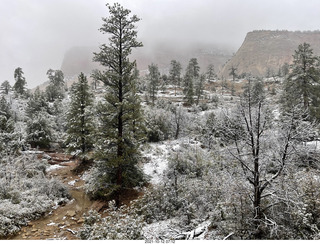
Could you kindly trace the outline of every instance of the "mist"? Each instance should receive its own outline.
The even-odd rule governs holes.
[[[119,0],[118,2],[142,19],[138,24],[138,39],[143,42],[145,48],[151,51],[160,44],[179,47],[180,48],[199,43],[216,45],[234,52],[239,48],[248,32],[255,30],[315,30],[319,29],[320,17],[319,13],[320,5],[319,0],[270,0],[266,1],[246,0],[239,1],[235,0]],[[102,22],[101,18],[108,16],[107,1],[111,4],[116,1],[94,0],[0,0],[1,37],[0,42],[0,83],[7,79],[13,86],[14,82],[13,74],[15,68],[21,67],[26,78],[28,88],[32,88],[46,81],[46,73],[48,69],[60,69],[65,52],[75,46],[97,46],[107,42],[107,36],[99,32]]]

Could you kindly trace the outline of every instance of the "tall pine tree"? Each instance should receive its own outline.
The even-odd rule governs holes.
[[[14,74],[14,78],[16,82],[15,83],[13,87],[13,88],[18,94],[23,95],[25,93],[25,89],[26,81],[24,75],[23,77],[24,71],[23,73],[22,68],[19,67],[15,69]]]
[[[96,190],[96,194],[105,198],[114,199],[118,207],[120,204],[120,198],[121,194],[125,189],[137,186],[143,181],[143,173],[137,166],[139,155],[139,141],[142,136],[141,130],[142,118],[140,117],[141,113],[137,111],[139,103],[132,103],[132,100],[137,101],[135,92],[133,90],[136,81],[134,72],[135,62],[130,62],[129,57],[133,48],[141,47],[142,43],[138,42],[136,38],[137,34],[135,24],[140,19],[135,15],[130,16],[131,11],[123,8],[120,4],[116,3],[112,6],[108,5],[110,16],[103,19],[103,25],[100,30],[102,33],[109,34],[109,45],[103,44],[100,48],[100,52],[94,54],[94,61],[98,62],[107,69],[104,71],[98,71],[93,75],[95,79],[104,83],[107,88],[107,92],[104,98],[104,102],[98,106],[98,111],[100,119],[100,129],[99,140],[97,150],[97,167],[101,168],[102,173],[98,179],[100,188]]]
[[[74,83],[71,88],[71,100],[69,110],[67,116],[67,138],[66,143],[69,152],[81,151],[81,155],[84,157],[87,152],[93,148],[94,138],[93,140],[94,130],[94,125],[92,109],[93,105],[93,95],[90,91],[90,88],[86,77],[82,72],[78,78],[78,82]]]
[[[304,43],[299,45],[293,56],[293,63],[290,67],[290,71],[284,85],[284,91],[283,102],[285,110],[291,110],[292,106],[299,104],[303,105],[303,108],[308,112],[312,111],[315,117],[320,117],[317,112],[320,106],[320,104],[318,100],[320,87],[320,66],[319,57],[315,56],[311,47],[309,43]]]

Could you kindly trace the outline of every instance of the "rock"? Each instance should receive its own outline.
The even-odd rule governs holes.
[[[66,215],[70,217],[74,217],[76,214],[77,213],[73,210],[68,210],[70,211],[67,211]]]
[[[82,218],[81,218],[76,222],[79,224],[80,224],[84,223],[84,219]]]
[[[34,228],[30,231],[35,232],[39,231],[38,230]]]

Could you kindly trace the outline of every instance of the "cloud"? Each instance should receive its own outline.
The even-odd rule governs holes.
[[[197,42],[214,43],[232,48],[235,52],[239,48],[247,32],[260,29],[314,30],[319,28],[320,18],[319,12],[320,4],[319,0],[267,0],[263,1],[249,0],[144,0],[119,0],[118,2],[136,14],[142,19],[138,25],[138,36],[143,42],[146,48],[152,49],[159,42],[180,46],[187,45]],[[0,30],[1,34],[0,43],[0,82],[8,80],[13,84],[13,73],[15,68],[19,66],[24,70],[29,88],[46,81],[46,71],[50,68],[59,70],[65,51],[74,46],[96,46],[106,42],[107,37],[98,31],[102,23],[101,18],[107,16],[108,13],[105,0],[0,0]],[[107,1],[111,3],[116,1]]]

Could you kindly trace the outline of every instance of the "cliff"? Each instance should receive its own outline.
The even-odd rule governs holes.
[[[237,68],[237,74],[249,73],[255,76],[265,76],[268,70],[275,73],[286,63],[291,63],[293,59],[294,50],[297,50],[299,45],[305,42],[310,44],[315,54],[320,56],[320,31],[313,31],[303,32],[297,31],[293,32],[289,31],[254,31],[248,33],[242,45],[236,53],[224,66],[219,74],[219,77],[230,78],[230,70],[232,66]]]

